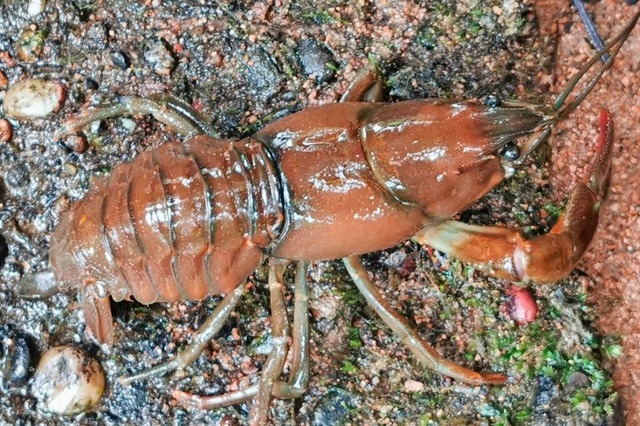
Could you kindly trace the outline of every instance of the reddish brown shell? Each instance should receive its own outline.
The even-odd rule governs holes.
[[[89,328],[103,340],[110,340],[111,317],[106,298],[109,294],[117,301],[132,296],[141,303],[172,302],[183,299],[197,300],[213,294],[226,293],[241,283],[261,263],[262,247],[270,242],[269,231],[278,226],[278,195],[269,192],[269,165],[261,144],[248,140],[233,142],[198,136],[184,143],[168,143],[151,152],[144,152],[131,163],[117,166],[110,176],[96,179],[86,197],[73,205],[70,211],[63,214],[51,241],[50,258],[54,274],[64,285],[82,287],[85,314]]]
[[[140,154],[132,163],[117,166],[110,176],[94,180],[87,196],[63,215],[54,235],[49,255],[54,273],[63,284],[81,288],[87,325],[101,340],[110,341],[113,335],[108,295],[118,301],[132,296],[141,303],[172,302],[184,299],[197,300],[213,294],[226,293],[238,286],[260,263],[263,253],[291,260],[332,259],[384,249],[404,241],[424,226],[440,223],[473,202],[500,181],[504,173],[495,151],[506,138],[538,124],[523,109],[496,112],[472,101],[459,103],[426,100],[392,104],[370,103],[341,103],[305,110],[274,122],[250,138],[235,142],[198,136],[181,143],[168,143],[152,151]]]

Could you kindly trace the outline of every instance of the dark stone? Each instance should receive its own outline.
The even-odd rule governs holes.
[[[577,389],[586,388],[590,386],[591,382],[588,376],[581,372],[573,372],[569,377],[565,386],[565,392],[570,393]]]
[[[99,84],[94,80],[91,78],[87,78],[86,77],[84,87],[85,85],[85,89],[90,90],[96,90],[99,88]]]
[[[515,143],[509,142],[503,147],[501,151],[501,155],[505,160],[509,161],[513,161],[517,160],[520,156],[520,148]]]
[[[262,49],[258,48],[254,48],[248,52],[249,61],[245,63],[245,77],[250,88],[259,98],[264,100],[272,98],[280,89],[280,84],[283,78],[271,56]]]
[[[26,383],[33,371],[33,366],[34,362],[37,357],[35,347],[26,334],[20,332],[10,325],[0,326],[0,388],[4,390],[10,387],[20,386]]]
[[[494,95],[489,95],[485,98],[484,102],[487,107],[492,108],[497,108],[501,106],[502,105],[502,101],[498,96]]]
[[[148,385],[143,382],[135,383],[127,387],[127,392],[117,392],[123,388],[117,384],[113,393],[113,397],[105,402],[105,407],[110,416],[118,422],[115,424],[131,424],[136,423],[149,416],[150,397],[151,398]]]
[[[351,393],[343,389],[337,388],[332,388],[323,396],[319,399],[315,407],[313,414],[312,426],[319,426],[343,424],[347,416],[358,404],[357,397]]]
[[[296,51],[300,64],[305,75],[309,76],[313,74],[318,82],[326,82],[333,78],[335,74],[336,64],[332,52],[323,45],[312,39],[304,39],[297,44]]]
[[[124,52],[120,50],[116,50],[111,52],[111,59],[114,65],[115,65],[123,70],[130,68],[131,62],[129,56]]]
[[[535,411],[540,410],[544,411],[544,406],[549,405],[558,394],[558,387],[552,378],[542,375],[537,377],[537,386],[535,392],[534,407],[533,407]]]

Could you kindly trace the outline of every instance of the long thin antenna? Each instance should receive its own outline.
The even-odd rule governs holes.
[[[604,50],[605,46],[603,41],[599,34],[591,17],[587,11],[583,0],[573,0],[574,7],[576,8],[594,47],[598,51]],[[609,59],[609,54],[605,54],[601,58],[601,62],[606,63]]]
[[[556,100],[553,106],[553,110],[558,112],[558,118],[563,118],[572,112],[591,91],[601,76],[613,63],[615,57],[635,26],[640,16],[639,11],[624,28],[621,32],[605,45],[603,49],[596,52],[574,76],[570,80],[565,88]],[[604,63],[600,67],[594,76],[589,80],[584,89],[581,90],[569,104],[564,105],[568,97],[573,91],[578,83],[595,64],[607,53],[610,55],[609,59]]]

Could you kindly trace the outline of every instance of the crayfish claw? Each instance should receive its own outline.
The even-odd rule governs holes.
[[[469,263],[488,274],[514,282],[523,282],[552,283],[566,277],[575,267],[590,243],[596,230],[599,219],[599,212],[607,187],[612,153],[613,135],[613,122],[606,110],[600,113],[599,133],[590,174],[586,182],[578,182],[572,190],[567,207],[549,233],[527,240],[520,231],[507,228],[466,224],[452,220],[424,228],[413,237],[414,241],[438,249]]]

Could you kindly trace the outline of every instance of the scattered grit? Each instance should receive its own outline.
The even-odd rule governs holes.
[[[596,305],[599,317],[597,324],[603,333],[621,335],[625,355],[617,361],[614,377],[616,387],[623,398],[629,425],[640,424],[640,313],[638,309],[640,302],[640,177],[639,169],[640,155],[640,79],[638,75],[640,67],[640,29],[636,28],[616,59],[612,69],[601,81],[572,118],[559,125],[552,143],[553,154],[553,182],[558,192],[568,190],[571,184],[585,175],[597,131],[597,117],[600,108],[607,108],[614,116],[616,137],[611,184],[598,233],[579,267],[591,276],[593,286],[589,292],[589,300]],[[540,15],[540,32],[559,37],[554,78],[547,80],[555,91],[562,87],[580,64],[591,55],[592,50],[582,31],[564,31],[567,25],[581,26],[578,16],[565,8],[564,2],[540,1],[536,8]],[[616,34],[638,9],[638,7],[622,7],[619,1],[602,1],[588,6],[600,34],[605,40]],[[563,58],[575,58],[569,62]]]

